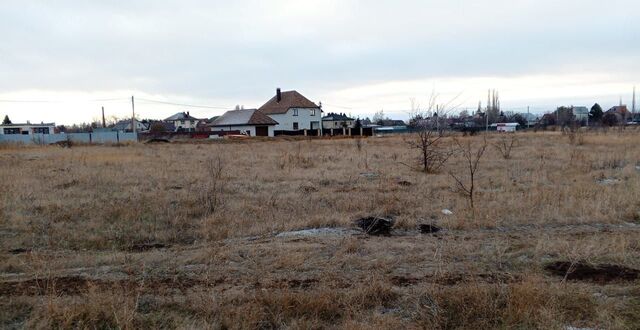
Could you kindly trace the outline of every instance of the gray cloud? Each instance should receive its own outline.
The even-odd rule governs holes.
[[[439,77],[510,76],[534,74],[606,72],[622,77],[640,74],[638,34],[640,23],[633,15],[640,7],[635,1],[541,1],[364,1],[244,1],[228,2],[194,1],[167,2],[146,0],[129,2],[109,1],[8,1],[0,4],[0,29],[3,39],[0,45],[0,92],[28,89],[97,91],[120,90],[142,90],[149,93],[186,95],[196,98],[252,98],[270,95],[275,86],[328,91],[333,89],[378,82]]]

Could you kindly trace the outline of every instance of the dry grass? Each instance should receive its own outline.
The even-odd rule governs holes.
[[[602,284],[562,281],[543,272],[544,264],[557,260],[616,264],[640,269],[640,148],[636,147],[640,133],[631,130],[602,133],[580,133],[580,142],[557,133],[518,134],[518,142],[506,160],[497,148],[487,148],[476,175],[475,213],[471,211],[448,172],[464,174],[462,155],[454,155],[440,173],[426,175],[405,165],[416,161],[416,151],[408,148],[403,137],[321,140],[286,140],[157,145],[46,147],[0,146],[0,328],[422,328],[562,328],[567,325],[617,329],[637,328],[640,294],[637,281]],[[354,218],[394,215],[398,234],[391,237],[340,236],[276,237],[279,232],[318,227],[351,227]],[[437,236],[416,234],[416,224],[435,223],[446,230]],[[502,137],[490,135],[488,143],[494,146]],[[482,137],[458,137],[464,143],[468,138],[479,142]],[[444,207],[453,211],[453,215],[442,215]]]

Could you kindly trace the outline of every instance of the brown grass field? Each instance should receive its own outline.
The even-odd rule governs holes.
[[[359,329],[564,329],[568,327],[602,329],[640,329],[640,280],[633,269],[640,269],[640,132],[631,130],[602,133],[582,133],[577,140],[558,133],[516,133],[518,140],[510,159],[503,159],[493,145],[505,136],[491,133],[478,171],[474,213],[457,190],[450,172],[465,178],[465,164],[457,153],[438,174],[424,174],[403,164],[416,164],[417,150],[407,148],[409,136],[357,139],[231,141],[113,146],[0,146],[0,328],[66,328]],[[391,216],[397,221],[391,237],[370,236],[356,230],[352,221],[365,216]],[[607,265],[632,268],[624,271],[594,272],[553,272],[546,269],[555,262],[567,262],[572,268]],[[337,228],[322,235],[276,235],[283,232],[326,227]],[[416,225],[431,222],[443,228],[438,234],[419,234]],[[480,144],[483,136],[458,138]]]

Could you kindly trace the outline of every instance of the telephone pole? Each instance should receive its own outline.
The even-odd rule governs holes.
[[[104,106],[102,106],[102,127],[105,128],[106,128],[106,123],[104,111]]]
[[[136,133],[135,116],[135,111],[134,96],[131,97],[132,111],[132,132],[135,133]]]
[[[529,121],[530,117],[530,108],[531,107],[527,106],[527,116],[526,120],[527,124],[527,128],[530,128],[530,119]]]

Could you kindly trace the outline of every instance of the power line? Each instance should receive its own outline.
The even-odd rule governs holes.
[[[92,102],[96,102],[119,101],[123,101],[128,99],[126,98],[105,98],[103,99],[96,99],[74,100],[20,100],[4,99],[0,99],[0,102],[9,103],[69,103]]]
[[[327,106],[339,108],[350,110],[353,110],[353,108],[351,107],[336,105],[332,104],[322,103],[323,106]]]
[[[212,106],[206,105],[197,105],[181,103],[172,102],[166,101],[154,100],[143,98],[139,98],[136,100],[139,100],[147,102],[164,104],[180,106],[186,107],[201,108],[205,108],[218,109],[227,110],[233,108],[233,107]]]

